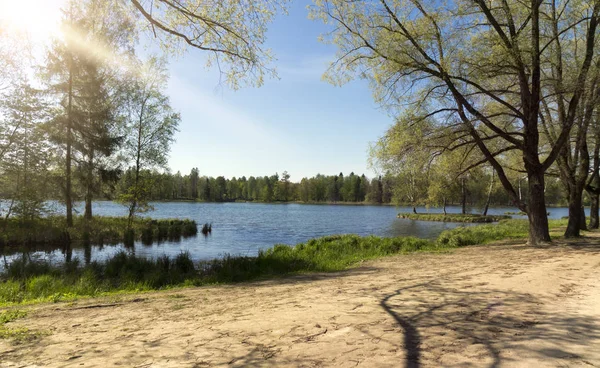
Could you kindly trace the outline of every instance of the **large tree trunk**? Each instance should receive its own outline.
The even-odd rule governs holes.
[[[528,173],[528,197],[527,212],[529,223],[529,245],[541,245],[550,242],[549,227],[545,202],[544,189],[545,184],[544,179],[544,172],[540,170]]]
[[[580,225],[580,230],[588,231],[587,225],[585,212],[585,208],[583,204],[582,203],[581,210],[581,215],[580,220],[581,218]]]
[[[568,211],[569,209],[569,217],[567,227],[564,236],[568,238],[576,237],[580,236],[581,223],[585,221],[585,216],[582,220],[582,191],[580,191],[575,188],[570,189]]]

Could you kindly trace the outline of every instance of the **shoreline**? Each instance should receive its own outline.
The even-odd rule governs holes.
[[[0,338],[3,362],[9,366],[26,365],[61,366],[67,364],[91,366],[104,366],[118,363],[130,366],[142,366],[149,363],[167,366],[193,366],[199,362],[208,366],[273,366],[292,367],[308,365],[351,367],[359,363],[363,365],[395,366],[407,364],[418,354],[420,367],[513,365],[517,360],[523,366],[550,367],[561,365],[600,365],[599,336],[594,331],[600,330],[600,269],[594,267],[600,260],[597,232],[576,241],[559,240],[555,247],[537,248],[525,246],[523,241],[501,242],[492,245],[460,248],[448,253],[415,253],[370,260],[343,271],[289,275],[284,277],[225,285],[211,285],[132,294],[118,294],[63,302],[0,308],[0,314],[10,310],[13,317],[5,326],[5,335],[17,337],[19,344]]]
[[[110,293],[118,293],[135,290],[144,291],[184,286],[198,286],[220,283],[228,284],[261,279],[270,279],[292,274],[319,272],[336,272],[349,269],[363,261],[396,255],[426,252],[445,252],[462,247],[509,239],[526,239],[528,230],[527,220],[504,220],[498,223],[454,228],[443,232],[434,241],[410,237],[387,238],[374,236],[336,235],[317,238],[293,246],[279,245],[260,251],[257,256],[236,256],[226,255],[221,258],[195,263],[188,253],[181,253],[176,257],[159,256],[148,258],[121,252],[101,262],[66,262],[60,265],[53,265],[47,262],[33,262],[24,257],[9,264],[0,278],[0,305],[17,305],[23,302],[34,301],[42,302],[68,300]],[[559,237],[566,220],[550,220],[552,237]]]

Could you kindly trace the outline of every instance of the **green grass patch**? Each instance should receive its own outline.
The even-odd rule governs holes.
[[[8,339],[15,343],[21,343],[31,341],[41,336],[47,334],[39,331],[35,331],[25,328],[13,328],[6,326],[7,323],[26,317],[27,313],[26,311],[13,309],[11,309],[0,312],[0,339]]]
[[[27,312],[22,310],[11,309],[1,312],[0,313],[0,325],[3,325],[9,322],[11,322],[18,319],[23,318],[27,315]]]
[[[436,242],[439,246],[458,247],[472,245],[484,244],[495,241],[507,239],[527,239],[529,227],[527,220],[503,220],[496,224],[489,224],[465,227],[460,227],[442,232]],[[558,228],[566,226],[567,222],[564,220],[549,220],[549,224],[552,236],[560,236]]]
[[[397,217],[399,218],[423,221],[451,222],[468,223],[486,223],[497,222],[501,220],[509,219],[512,217],[505,215],[489,215],[485,216],[476,214],[454,214],[432,213],[399,213]]]
[[[136,218],[133,223],[131,231],[127,230],[128,221],[127,217],[117,217],[97,216],[90,220],[85,219],[81,216],[74,217],[74,227],[66,229],[66,221],[64,216],[50,216],[31,220],[26,220],[14,218],[0,221],[0,228],[2,232],[0,236],[0,246],[45,245],[63,245],[69,242],[76,242],[103,245],[119,243],[124,241],[129,242],[140,240],[148,244],[154,241],[173,240],[197,235],[198,231],[196,222],[192,220]]]
[[[0,277],[0,304],[48,301],[53,302],[73,300],[82,297],[93,297],[115,292],[134,292],[165,289],[176,287],[238,282],[302,272],[328,272],[342,270],[361,261],[394,254],[414,252],[424,250],[437,250],[441,247],[430,241],[410,237],[400,238],[361,237],[356,235],[340,235],[314,239],[296,246],[277,245],[272,248],[261,252],[255,257],[243,257],[227,256],[223,258],[194,264],[188,253],[182,253],[174,258],[163,256],[156,259],[146,259],[121,252],[103,262],[93,262],[86,266],[75,260],[66,265],[57,266],[44,262],[33,262],[25,258],[11,263]]]

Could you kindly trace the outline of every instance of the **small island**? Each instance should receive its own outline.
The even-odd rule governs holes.
[[[468,214],[454,214],[432,213],[399,213],[397,217],[399,218],[406,219],[424,221],[451,222],[470,223],[487,223],[498,222],[505,219],[510,219],[512,216],[504,215],[490,215]]]

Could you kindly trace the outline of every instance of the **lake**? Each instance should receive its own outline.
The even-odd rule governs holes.
[[[259,249],[265,249],[277,244],[294,245],[312,238],[335,234],[375,235],[388,237],[407,236],[434,239],[444,230],[453,228],[464,224],[416,221],[396,218],[397,212],[411,212],[413,208],[405,207],[358,205],[314,205],[292,204],[229,203],[162,202],[153,204],[155,210],[145,215],[157,218],[188,218],[196,221],[200,227],[203,223],[212,223],[212,234],[208,236],[199,235],[176,242],[162,242],[145,245],[137,241],[134,247],[126,248],[122,245],[91,246],[86,256],[84,248],[73,246],[72,256],[84,260],[101,260],[123,250],[145,257],[154,257],[162,255],[175,256],[182,252],[189,252],[193,260],[204,260],[217,258],[226,254],[255,256]],[[100,201],[93,204],[93,215],[126,216],[125,207],[116,203],[107,201]],[[59,263],[66,258],[61,249],[31,252],[31,257]],[[550,218],[560,218],[568,214],[567,208],[549,208]],[[508,211],[518,211],[508,207],[497,207],[489,209],[488,214],[503,214]],[[455,205],[447,208],[449,213],[459,213],[461,209]],[[420,206],[419,212],[440,212],[439,209],[427,209]],[[21,255],[6,253],[7,262]],[[55,203],[51,205],[60,212],[61,206]],[[77,204],[76,209],[82,212],[83,204]],[[512,216],[516,218],[525,218],[521,216]]]

